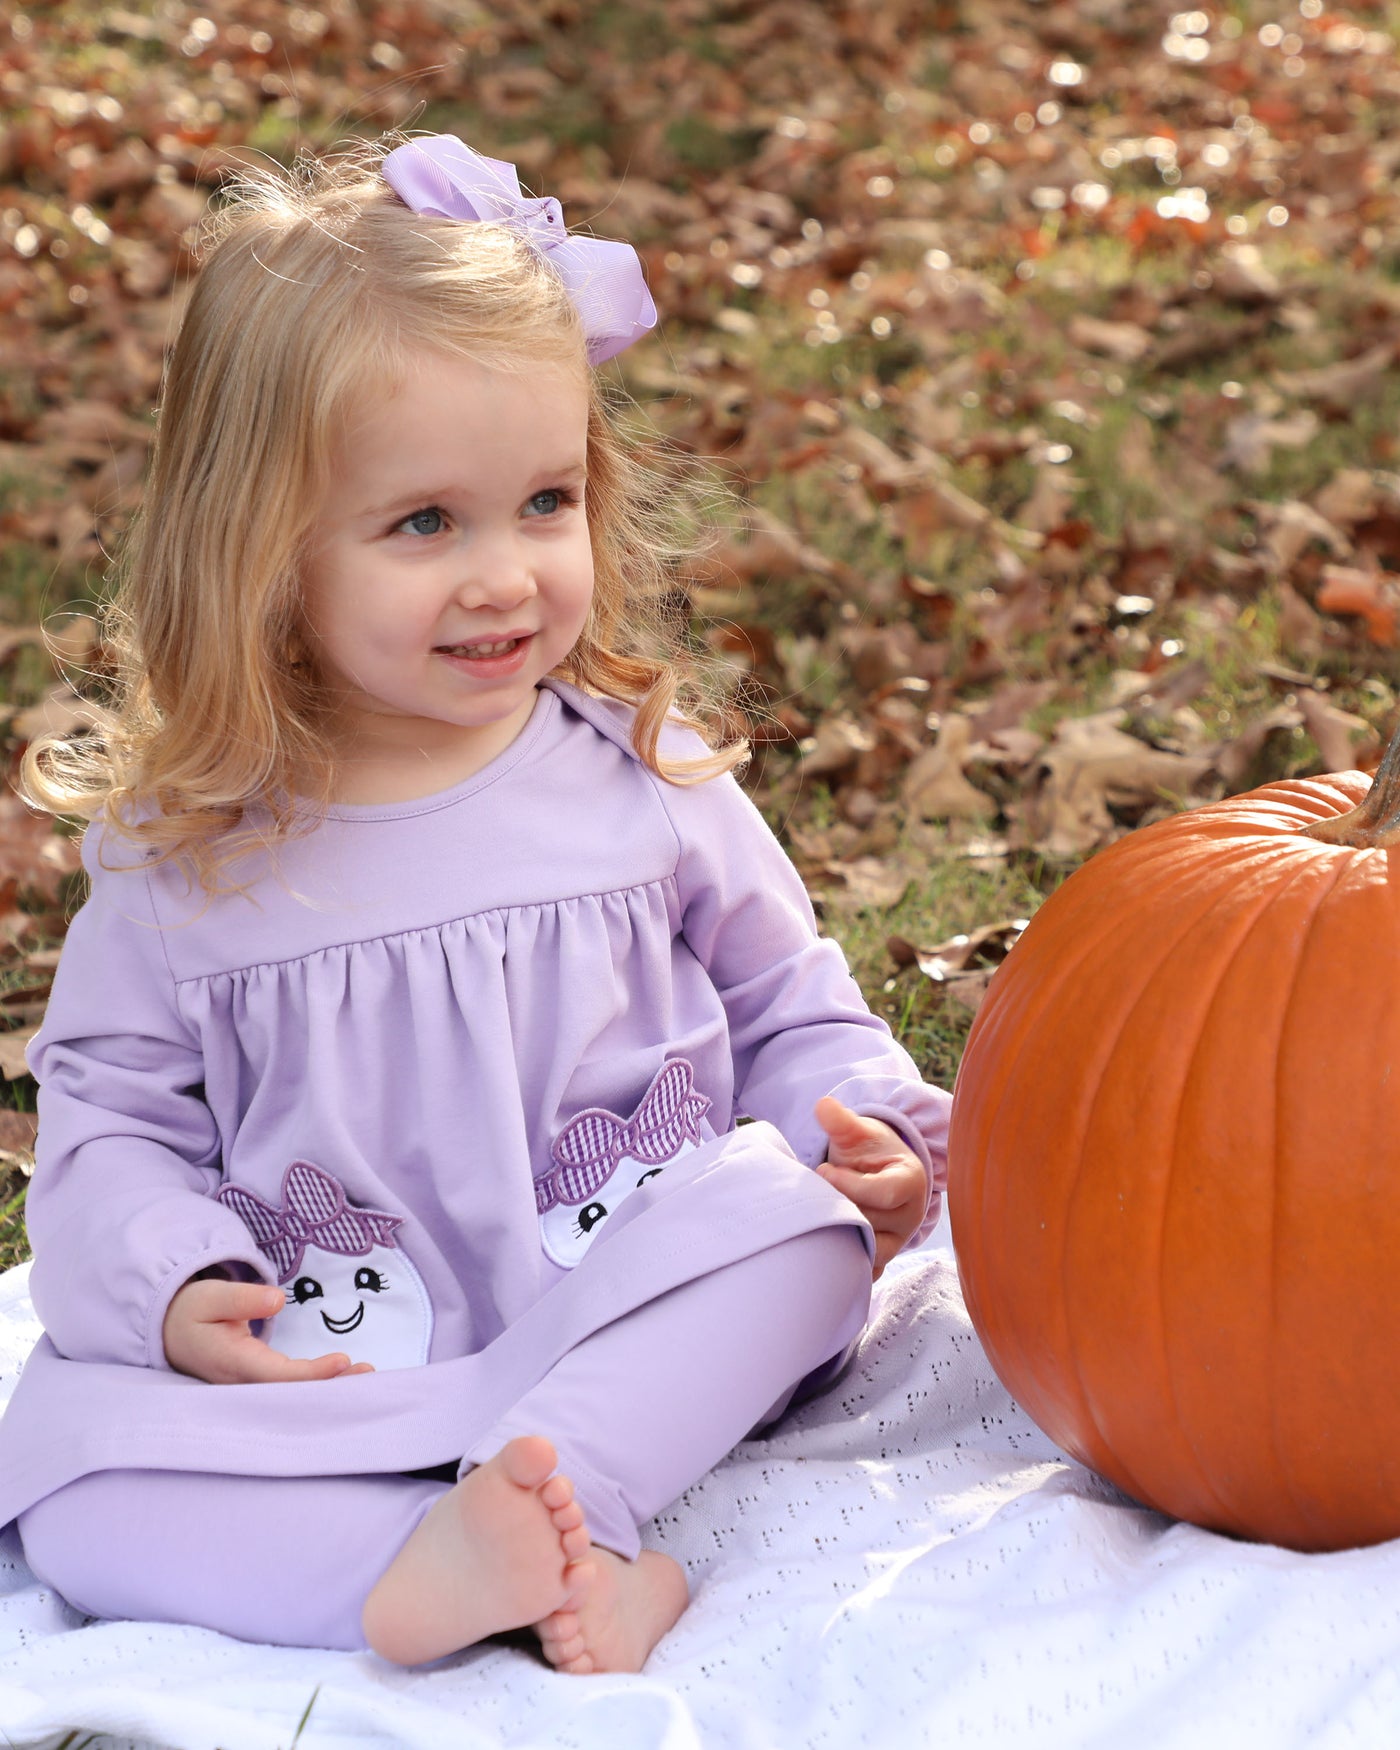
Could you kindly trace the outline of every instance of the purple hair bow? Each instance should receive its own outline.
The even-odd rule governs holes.
[[[590,364],[597,365],[618,354],[655,326],[657,314],[635,250],[627,243],[568,235],[559,202],[552,197],[530,198],[523,195],[514,165],[482,156],[452,134],[412,140],[386,155],[382,167],[384,177],[398,197],[415,213],[457,220],[506,223],[522,231],[557,272],[582,318]]]
[[[282,1182],[280,1206],[270,1205],[239,1185],[223,1184],[215,1198],[238,1213],[260,1248],[277,1270],[279,1281],[287,1281],[298,1272],[307,1246],[347,1256],[366,1256],[376,1245],[395,1246],[394,1231],[404,1219],[386,1212],[350,1206],[337,1179],[311,1162],[297,1161],[288,1166]]]

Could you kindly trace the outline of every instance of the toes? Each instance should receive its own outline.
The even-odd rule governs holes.
[[[578,1603],[577,1602],[595,1581],[597,1570],[595,1563],[588,1560],[572,1560],[563,1572],[563,1582],[566,1589],[565,1607]]]
[[[556,1530],[562,1532],[572,1531],[584,1525],[585,1519],[581,1505],[571,1499],[567,1505],[550,1508],[551,1520]]]
[[[535,1626],[544,1656],[549,1663],[557,1668],[565,1668],[575,1663],[586,1653],[587,1645],[577,1614],[566,1609],[554,1613]]]
[[[546,1507],[556,1512],[567,1509],[574,1501],[572,1484],[566,1476],[554,1475],[549,1477],[540,1489],[540,1496]]]
[[[553,1613],[535,1626],[536,1633],[540,1636],[542,1642],[555,1643],[572,1638],[579,1633],[579,1622],[577,1614],[570,1609],[566,1608]]]
[[[551,1476],[557,1462],[557,1455],[551,1443],[542,1436],[524,1436],[511,1440],[498,1455],[505,1474],[516,1486],[526,1489],[539,1490],[554,1480]],[[571,1486],[567,1485],[571,1497]]]
[[[560,1540],[563,1553],[567,1560],[574,1563],[587,1554],[591,1546],[591,1538],[585,1526],[562,1532]]]

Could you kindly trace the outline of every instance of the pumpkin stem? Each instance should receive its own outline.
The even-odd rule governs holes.
[[[1400,844],[1400,730],[1392,739],[1376,772],[1370,789],[1359,805],[1342,815],[1322,819],[1303,829],[1305,834],[1319,841],[1361,849],[1387,849]]]

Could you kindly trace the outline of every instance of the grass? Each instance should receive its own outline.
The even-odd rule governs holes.
[[[1034,858],[988,868],[972,858],[947,835],[916,831],[904,837],[892,853],[898,860],[912,859],[922,866],[902,900],[891,908],[824,906],[823,928],[841,946],[871,1009],[883,1017],[928,1080],[950,1088],[974,1014],[957,993],[957,985],[937,982],[915,966],[897,968],[887,947],[891,936],[928,948],[991,923],[1030,917],[1045,897],[1043,884],[1057,878]]]

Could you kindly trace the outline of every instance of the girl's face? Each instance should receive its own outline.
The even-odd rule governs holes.
[[[582,378],[557,367],[505,373],[436,355],[418,355],[398,391],[363,408],[342,442],[328,494],[312,529],[303,576],[305,628],[336,710],[331,723],[341,759],[340,800],[389,801],[427,794],[470,776],[510,744],[529,718],[539,681],[565,657],[582,633],[593,592],[593,560],[584,503],[588,398]]]

